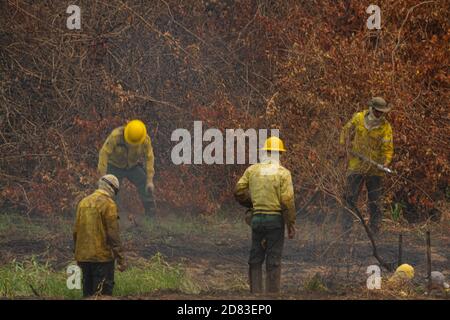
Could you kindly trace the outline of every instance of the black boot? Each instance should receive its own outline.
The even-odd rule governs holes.
[[[262,265],[250,265],[249,268],[249,274],[250,290],[252,294],[257,294],[262,293]]]
[[[378,214],[373,214],[370,216],[369,223],[369,228],[374,235],[376,235],[379,233],[381,224],[381,216]]]
[[[369,201],[369,205],[368,203],[370,215],[369,222],[369,227],[372,233],[375,235],[379,233],[382,221],[382,213],[378,204],[377,201],[373,200],[374,201]]]
[[[341,214],[341,221],[342,231],[344,234],[343,238],[345,239],[348,238],[351,232],[353,225],[354,221],[353,220],[353,215],[345,209],[344,209],[342,213]]]
[[[280,293],[281,273],[281,266],[272,267],[271,268],[266,270],[266,291],[267,293],[278,294]]]
[[[373,235],[377,235],[380,231],[380,222],[372,221],[370,221],[369,224],[369,228],[371,231]]]
[[[155,218],[155,207],[153,202],[146,202],[148,203],[144,203],[145,215],[147,217],[152,220]]]

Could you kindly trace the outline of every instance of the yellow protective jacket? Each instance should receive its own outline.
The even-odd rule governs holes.
[[[271,160],[265,160],[260,163],[255,164],[248,167],[238,182],[235,189],[235,197],[241,204],[245,205],[251,201],[254,214],[283,214],[285,222],[288,227],[295,225],[296,213],[295,209],[293,185],[290,171],[280,165],[277,161]]]
[[[381,125],[370,130],[366,129],[364,122],[364,117],[370,111],[366,110],[354,114],[352,118],[342,129],[340,137],[340,144],[344,145],[346,140],[350,135],[350,131],[354,129],[354,133],[352,141],[352,151],[362,155],[382,165],[384,164],[389,165],[392,159],[394,153],[392,129],[388,121],[384,120]],[[368,163],[355,156],[350,154],[348,168],[349,172],[367,175],[383,175],[384,173],[375,166]]]
[[[120,240],[117,207],[115,203],[111,198],[106,191],[98,189],[93,193],[80,201],[77,207],[76,220],[73,232],[73,236],[75,249],[75,260],[78,262],[108,262],[116,259],[121,263],[123,260],[122,249]]]
[[[108,163],[110,163],[118,168],[127,169],[137,165],[139,160],[143,157],[145,158],[145,165],[147,173],[147,183],[153,182],[154,170],[154,157],[152,145],[150,137],[147,135],[143,143],[139,145],[131,145],[127,143],[124,138],[124,126],[114,129],[108,137],[102,147],[99,154],[98,169],[100,175],[105,175],[107,170]]]

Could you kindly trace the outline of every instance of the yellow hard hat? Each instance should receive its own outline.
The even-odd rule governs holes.
[[[414,269],[411,265],[407,264],[402,264],[396,269],[395,273],[399,274],[401,273],[405,275],[408,279],[412,279],[414,276]]]
[[[273,136],[274,137],[270,137],[265,141],[264,146],[261,150],[272,151],[286,152],[283,141],[277,137]]]
[[[147,132],[145,124],[142,121],[138,120],[132,120],[125,126],[124,135],[125,141],[129,144],[135,145],[142,144],[147,136]]]

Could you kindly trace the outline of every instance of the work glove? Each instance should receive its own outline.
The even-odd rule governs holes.
[[[124,260],[119,260],[118,263],[118,269],[120,272],[124,272],[128,267],[126,261]]]
[[[292,225],[288,227],[288,237],[289,239],[293,239],[295,237],[296,231],[295,225]]]
[[[147,188],[147,192],[151,194],[155,194],[154,193],[155,188],[153,182],[148,182],[146,188]]]

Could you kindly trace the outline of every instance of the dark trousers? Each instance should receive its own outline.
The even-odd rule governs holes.
[[[270,271],[280,267],[284,242],[284,219],[280,216],[265,217],[265,215],[259,216],[261,217],[253,216],[252,221],[252,243],[248,265],[255,266],[262,265],[265,260],[266,262],[266,270]]]
[[[115,264],[113,260],[109,262],[77,262],[82,271],[83,283],[83,297],[87,297],[95,295],[112,295],[113,291],[114,283],[114,268]]]
[[[370,215],[369,224],[373,231],[378,231],[381,222],[382,216],[379,203],[382,193],[382,176],[366,176],[359,174],[352,174],[348,176],[346,189],[345,200],[348,209],[353,210],[357,210],[356,205],[364,182],[368,192],[368,203]],[[352,215],[346,209],[343,215],[344,228],[348,229],[351,228],[353,221]]]
[[[122,178],[126,178],[136,187],[145,210],[146,215],[153,216],[155,212],[154,204],[153,195],[148,192],[147,187],[147,177],[146,173],[144,169],[140,164],[128,169],[119,168],[111,164],[108,164],[107,173],[115,175],[121,184]]]

